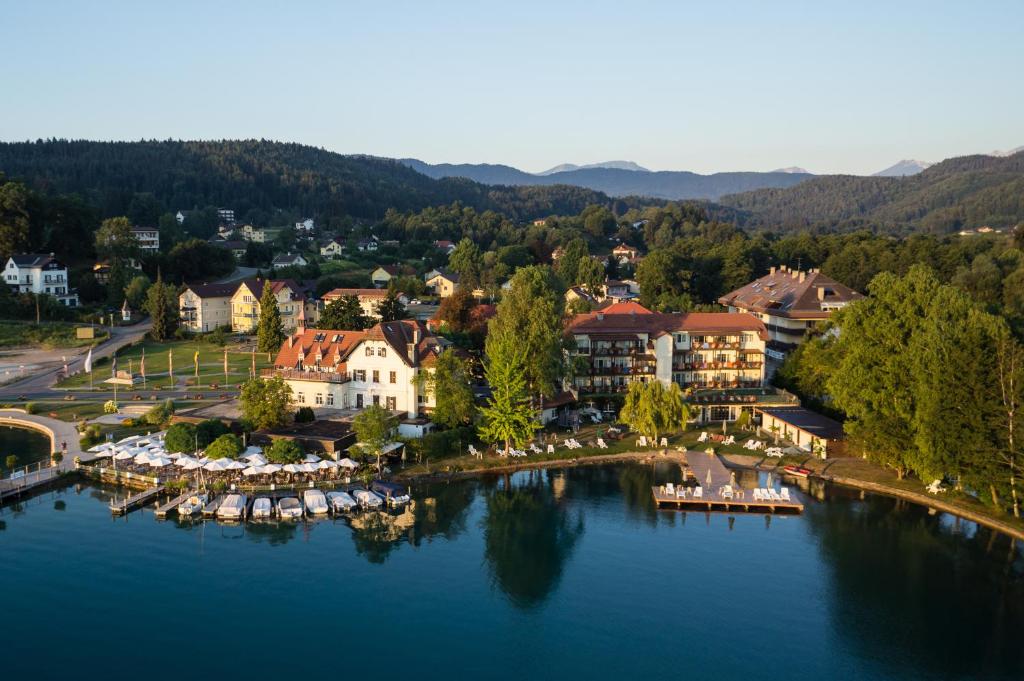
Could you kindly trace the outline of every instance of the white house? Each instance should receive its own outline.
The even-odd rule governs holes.
[[[375,237],[367,240],[361,240],[357,242],[357,249],[361,252],[374,252],[378,250],[378,243]]]
[[[4,282],[16,293],[46,294],[53,296],[61,303],[70,307],[76,307],[78,303],[77,293],[70,288],[67,268],[56,260],[52,254],[20,254],[9,257],[4,272]]]
[[[309,218],[305,218],[304,220],[295,223],[295,228],[296,232],[304,232],[308,233],[314,231],[315,227],[315,223],[313,219]]]
[[[326,305],[344,296],[352,296],[358,300],[364,314],[371,319],[379,319],[377,308],[387,296],[389,292],[385,289],[336,288],[322,295],[322,302]],[[396,292],[396,299],[403,307],[408,305],[409,299],[405,294]]]
[[[159,230],[154,227],[150,227],[132,226],[131,231],[138,243],[141,250],[145,252],[158,252],[160,248]]]
[[[304,266],[308,264],[308,261],[300,254],[287,253],[275,256],[272,262],[272,269],[280,269],[292,266]]]

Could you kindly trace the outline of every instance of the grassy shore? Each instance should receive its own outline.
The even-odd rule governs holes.
[[[236,386],[248,380],[253,362],[253,354],[236,346],[228,345],[228,374],[225,382],[224,363],[224,347],[202,340],[159,342],[147,340],[119,352],[117,357],[118,369],[126,371],[130,368],[136,376],[140,377],[139,364],[145,352],[146,389],[170,388],[175,386],[202,389],[220,389],[227,385]],[[110,386],[101,382],[110,376],[111,361],[106,358],[95,361],[93,366],[94,372],[93,381],[94,389],[110,390]],[[57,387],[72,390],[88,390],[90,382],[89,374],[81,373],[59,382]],[[272,365],[267,353],[255,353],[255,363],[257,372]],[[197,386],[194,357],[199,352],[199,378]],[[174,383],[169,375],[169,352],[173,360]],[[141,389],[141,383],[133,389]]]
[[[76,333],[77,325],[69,323],[45,323],[37,325],[26,321],[1,321],[0,326],[0,348],[16,348],[55,349],[84,347],[94,343],[101,342],[109,337],[109,333],[101,329],[96,329],[96,339],[78,339]]]

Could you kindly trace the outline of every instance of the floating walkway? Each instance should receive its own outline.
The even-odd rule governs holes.
[[[155,516],[162,519],[166,517],[171,510],[176,510],[179,505],[197,492],[189,490],[162,505],[158,506],[155,510]]]
[[[143,505],[165,491],[165,487],[161,485],[138,493],[120,501],[111,500],[110,505],[111,512],[116,516],[122,515],[126,514],[132,510]]]
[[[756,513],[802,513],[805,506],[795,489],[790,489],[791,499],[754,499],[754,490],[741,488],[736,484],[733,472],[726,467],[717,456],[695,451],[687,451],[686,456],[691,474],[701,487],[701,497],[694,497],[691,490],[684,487],[676,489],[686,490],[685,495],[670,491],[664,486],[656,486],[651,489],[657,508],[671,508],[683,510]],[[726,487],[732,488],[732,495],[722,493]]]

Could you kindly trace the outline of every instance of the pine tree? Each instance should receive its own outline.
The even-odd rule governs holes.
[[[152,323],[150,335],[154,340],[163,341],[172,337],[178,324],[178,307],[174,289],[163,283],[161,275],[158,271],[157,281],[147,290],[145,308],[150,317]]]
[[[260,313],[257,330],[257,347],[260,352],[273,352],[279,349],[286,337],[271,280],[265,280],[260,301]]]

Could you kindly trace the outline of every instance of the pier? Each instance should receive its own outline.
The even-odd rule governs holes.
[[[203,518],[212,518],[216,516],[217,511],[227,495],[225,494],[220,494],[211,501],[206,504],[203,509],[202,514]]]
[[[169,501],[166,503],[159,506],[155,509],[155,516],[162,519],[166,517],[170,511],[177,509],[177,507],[196,492],[189,490]]]
[[[122,515],[126,514],[135,508],[143,505],[166,490],[163,485],[157,487],[151,488],[133,495],[121,501],[111,501],[110,506],[111,512],[115,515]]]
[[[685,492],[671,492],[664,486],[652,487],[652,494],[657,507],[683,510],[754,513],[801,513],[804,509],[803,501],[796,489],[790,488],[790,499],[778,499],[754,498],[754,490],[739,488],[732,473],[717,456],[695,451],[687,451],[686,456],[691,475],[701,487],[701,497],[693,496],[692,491],[684,487],[676,488]],[[732,494],[725,493],[725,488],[731,488]]]

